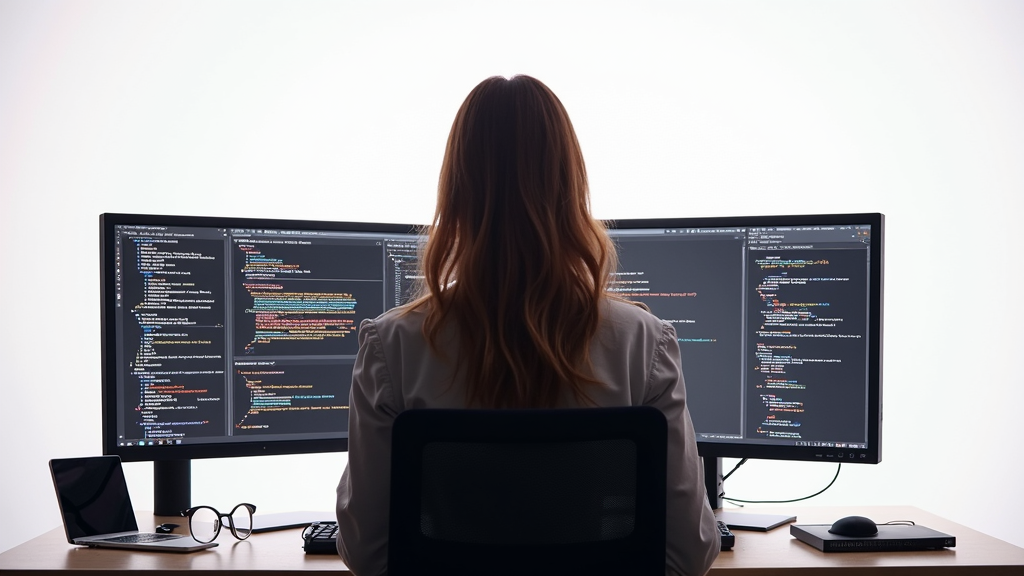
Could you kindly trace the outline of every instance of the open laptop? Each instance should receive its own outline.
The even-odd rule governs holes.
[[[139,532],[119,456],[101,456],[50,460],[49,465],[59,503],[66,535],[69,543],[87,546],[171,552],[190,552],[217,546],[217,543],[200,543],[188,535]]]

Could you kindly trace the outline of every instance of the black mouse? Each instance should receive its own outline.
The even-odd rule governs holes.
[[[828,531],[829,533],[842,536],[853,537],[867,537],[876,535],[878,533],[877,526],[872,520],[862,516],[850,516],[839,519],[835,522]]]

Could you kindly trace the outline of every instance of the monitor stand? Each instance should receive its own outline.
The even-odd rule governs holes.
[[[790,522],[796,521],[796,516],[781,514],[757,514],[722,510],[724,487],[722,468],[722,459],[719,457],[703,456],[705,486],[708,499],[712,509],[716,511],[716,518],[726,523],[730,529],[737,530],[767,531]]]
[[[191,508],[191,460],[186,459],[182,460],[154,460],[154,516],[180,516],[181,512]]]
[[[704,468],[704,480],[707,496],[712,510],[718,510],[722,508],[723,501],[721,496],[724,492],[724,484],[722,468],[722,460],[720,457],[702,456]]]

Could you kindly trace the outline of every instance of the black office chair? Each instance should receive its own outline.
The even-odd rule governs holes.
[[[398,415],[393,427],[390,524],[388,563],[390,576],[427,575],[588,575],[665,575],[665,528],[667,423],[662,412],[650,407],[541,410],[409,410]]]

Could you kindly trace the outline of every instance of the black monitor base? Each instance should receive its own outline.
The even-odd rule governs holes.
[[[181,512],[191,508],[191,460],[172,460],[154,461],[154,516],[179,516]]]
[[[724,483],[722,469],[722,459],[719,457],[703,456],[704,476],[704,481],[708,499],[711,506],[712,510],[717,510],[722,508],[723,501],[721,496],[724,492]]]

